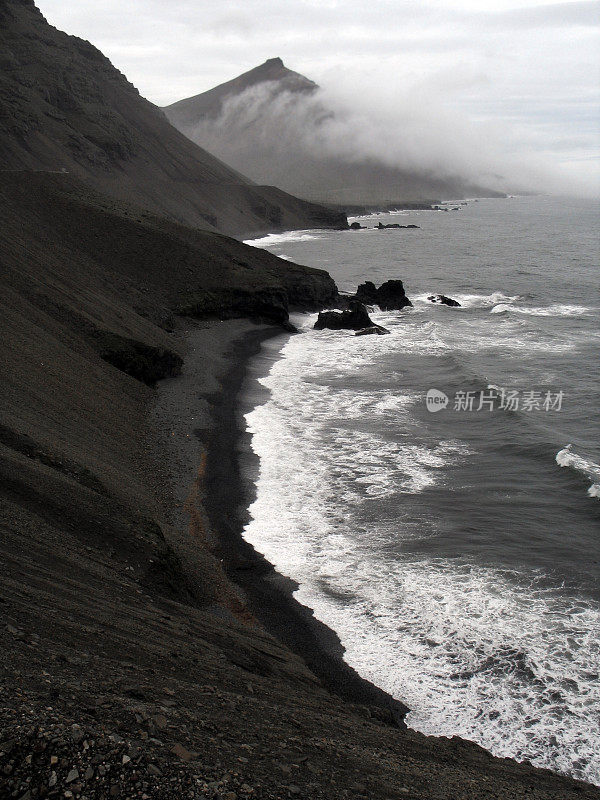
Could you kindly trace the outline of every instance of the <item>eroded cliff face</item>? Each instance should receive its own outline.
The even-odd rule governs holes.
[[[327,301],[337,289],[327,273],[286,263],[266,253],[218,235],[184,228],[93,192],[69,176],[19,172],[0,174],[0,196],[4,210],[0,246],[1,260],[3,355],[1,371],[3,443],[11,459],[23,460],[23,470],[3,474],[7,484],[26,497],[29,492],[44,514],[76,516],[75,535],[82,539],[102,537],[137,554],[136,577],[156,576],[157,555],[173,574],[172,584],[187,595],[186,581],[176,576],[176,564],[159,524],[153,521],[153,504],[141,468],[151,469],[135,445],[150,388],[160,379],[179,374],[183,361],[172,333],[176,314],[184,305],[195,318],[256,317],[281,324],[286,321],[289,304],[317,305]],[[221,303],[209,308],[188,308],[200,296],[218,297]],[[103,534],[94,522],[95,513],[105,517]],[[45,489],[32,489],[42,471]]]
[[[22,0],[3,0],[0,7],[0,159],[4,169],[29,169],[72,173],[93,187],[120,199],[140,204],[179,222],[209,230],[218,230],[231,235],[246,235],[277,229],[347,226],[345,216],[293,197],[271,186],[261,187],[201,149],[172,127],[159,109],[140,96],[138,92],[101,52],[87,42],[50,27],[33,3]]]

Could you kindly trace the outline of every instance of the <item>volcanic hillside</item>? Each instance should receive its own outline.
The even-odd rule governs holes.
[[[235,235],[264,232],[268,230],[345,226],[345,217],[296,199],[271,186],[259,186],[198,147],[171,126],[162,112],[143,97],[100,51],[87,42],[52,28],[31,0],[1,0],[0,9],[0,161],[3,170],[69,171],[96,189],[163,214],[185,224]]]

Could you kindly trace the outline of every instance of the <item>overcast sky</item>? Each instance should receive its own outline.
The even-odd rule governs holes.
[[[151,100],[161,106],[206,90],[278,55],[286,65],[329,88],[340,86],[346,94],[355,85],[357,93],[374,90],[389,104],[409,92],[428,103],[438,103],[476,124],[495,125],[506,139],[507,150],[544,157],[585,180],[600,173],[600,0],[549,3],[540,0],[286,0],[169,0],[36,0],[39,7],[53,25],[93,42]]]

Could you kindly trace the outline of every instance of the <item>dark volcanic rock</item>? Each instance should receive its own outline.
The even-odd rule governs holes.
[[[178,309],[179,313],[199,318],[215,318],[226,319],[246,317],[264,319],[277,323],[286,323],[288,319],[288,297],[282,287],[260,290],[250,290],[238,288],[197,292],[191,297]]]
[[[248,316],[287,326],[288,309],[316,310],[328,307],[337,299],[337,286],[327,272],[280,260],[270,253],[212,233],[178,225],[127,204],[121,204],[93,191],[69,174],[21,173],[0,173],[0,198],[14,210],[10,220],[3,218],[4,229],[17,224],[33,237],[43,236],[49,253],[60,250],[61,272],[66,272],[69,282],[86,274],[88,282],[118,280],[121,292],[132,290],[137,297],[134,302],[146,318],[159,322],[164,329],[173,329],[173,314],[206,318],[224,319]],[[92,338],[96,352],[106,330],[159,348],[162,343],[142,328],[135,334],[131,328],[123,328],[118,320],[102,320],[102,330],[89,319],[100,319],[98,309],[84,312],[81,307],[66,306],[63,294],[45,291],[36,295],[38,302],[59,321],[66,312],[79,331]],[[103,271],[106,264],[111,264],[111,277],[107,278]],[[159,306],[151,299],[157,291],[162,300]],[[21,276],[26,286],[28,272],[21,268]],[[107,350],[116,350],[114,341]]]
[[[179,355],[165,348],[158,348],[142,342],[124,337],[111,332],[99,332],[96,338],[96,343],[99,353],[103,359],[124,372],[150,386],[155,386],[157,381],[169,377],[173,377],[180,374],[183,361]]]
[[[365,283],[359,285],[355,296],[357,300],[363,303],[372,305],[377,304],[377,288],[374,283],[370,281],[366,281]]]
[[[380,221],[376,227],[376,228],[380,230],[391,229],[417,229],[421,226],[414,224],[402,225],[398,223],[384,224],[383,225]]]
[[[358,301],[368,304],[376,304],[383,310],[401,310],[406,307],[412,307],[412,303],[407,297],[401,280],[389,280],[384,283],[378,288],[370,281],[365,282],[358,287],[355,297]]]
[[[339,330],[345,329],[350,330],[358,330],[375,327],[374,323],[370,318],[366,308],[362,303],[352,298],[349,302],[349,309],[342,312],[332,311],[328,311],[320,312],[317,321],[314,326],[314,329],[320,330],[324,329]]]
[[[380,286],[377,292],[377,302],[382,310],[400,310],[408,306],[412,306],[411,302],[406,296],[402,280],[389,280]]]
[[[460,307],[461,305],[458,301],[441,294],[436,295],[432,295],[428,296],[428,300],[434,303],[438,304],[442,304],[453,307]]]
[[[355,336],[372,335],[381,335],[388,334],[391,332],[382,326],[377,325],[373,325],[373,326],[356,331]]]

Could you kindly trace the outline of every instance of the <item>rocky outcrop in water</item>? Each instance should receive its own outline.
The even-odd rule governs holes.
[[[355,336],[372,335],[381,335],[388,334],[391,332],[382,326],[375,325],[373,326],[356,331]]]
[[[389,333],[386,329],[377,325],[372,321],[364,304],[352,298],[349,302],[349,308],[341,312],[337,311],[328,311],[320,312],[313,329],[320,330],[326,329],[335,330],[350,330],[359,331],[362,333],[372,332],[379,333]]]
[[[421,226],[414,224],[403,225],[398,223],[382,224],[380,221],[376,227],[376,228],[380,230],[391,229],[417,229]]]
[[[385,282],[378,288],[370,281],[360,284],[355,295],[355,299],[363,303],[370,305],[378,305],[381,309],[386,311],[393,310],[401,310],[406,307],[412,307],[412,303],[406,295],[402,280],[393,279]]]
[[[427,299],[431,302],[437,304],[441,304],[452,307],[460,307],[461,305],[459,302],[453,299],[442,294],[435,295],[430,295]]]

